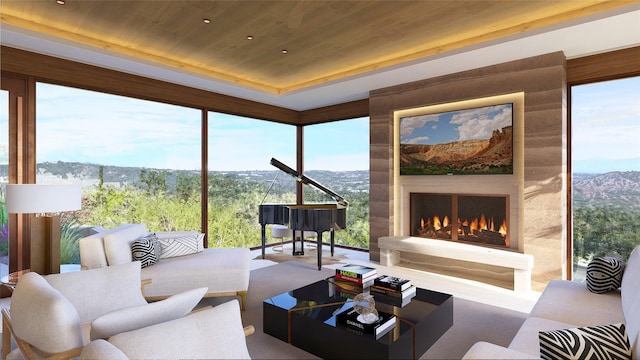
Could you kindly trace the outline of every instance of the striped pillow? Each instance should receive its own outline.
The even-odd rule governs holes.
[[[612,291],[618,289],[621,285],[623,275],[625,266],[624,262],[619,258],[611,256],[605,257],[596,257],[588,264],[586,274],[586,286],[590,292],[600,294]]]
[[[628,335],[624,324],[620,324],[606,325],[539,332],[540,352],[541,358],[547,360],[554,359],[588,359],[592,360],[605,359],[632,359],[632,357]]]
[[[152,265],[159,261],[160,257],[160,246],[156,237],[151,235],[138,239],[132,242],[131,245],[132,261],[141,261],[141,269]]]
[[[161,249],[161,253],[160,258],[167,258],[188,255],[203,251],[203,244],[202,240],[205,234],[197,234],[193,236],[191,235],[172,238],[160,238],[158,239]]]

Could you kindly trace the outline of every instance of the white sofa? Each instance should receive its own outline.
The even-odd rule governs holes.
[[[205,297],[222,296],[239,296],[242,310],[244,310],[249,283],[250,267],[250,250],[246,248],[208,248],[193,254],[162,259],[156,263],[142,269],[142,279],[151,279],[151,283],[145,286],[145,298],[150,301],[157,300],[194,288],[204,287],[208,288]],[[103,267],[132,262],[131,243],[136,240],[149,234],[144,224],[126,224],[112,229],[94,234],[79,241],[81,264],[83,270]],[[189,234],[194,232],[164,232],[155,234],[160,238],[174,237]]]
[[[586,284],[563,280],[554,280],[549,283],[529,315],[510,344],[508,348],[485,342],[479,342],[475,344],[468,350],[463,359],[537,359],[541,357],[540,348],[539,332],[545,332],[551,330],[571,329],[579,327],[589,327],[621,323],[625,324],[633,359],[640,358],[638,351],[640,332],[640,247],[636,247],[626,262],[620,289],[615,291],[599,294],[593,293],[588,290]]]

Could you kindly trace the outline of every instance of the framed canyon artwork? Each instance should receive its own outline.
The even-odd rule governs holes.
[[[480,107],[435,113],[422,114],[403,117],[399,118],[399,165],[400,175],[467,175],[490,174],[513,174],[513,102]]]

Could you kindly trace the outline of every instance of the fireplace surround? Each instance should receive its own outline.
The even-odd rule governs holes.
[[[371,234],[370,257],[377,262],[382,256],[378,240],[383,237],[407,237],[409,192],[510,194],[510,250],[535,256],[535,267],[532,274],[533,287],[537,290],[543,289],[550,279],[563,278],[566,267],[566,210],[567,206],[566,167],[566,106],[567,102],[566,71],[566,57],[561,51],[508,62],[430,78],[370,92],[369,102],[371,125]],[[420,107],[438,107],[433,112],[448,111],[443,107],[452,102],[496,96],[498,94],[517,94],[520,99],[499,99],[504,102],[514,102],[513,136],[514,172],[511,176],[499,175],[399,176],[396,143],[398,136],[397,117],[417,115],[410,110]],[[449,274],[468,267],[467,262],[456,267],[447,259],[443,259],[440,267],[442,273]],[[416,256],[408,261],[433,264],[432,258],[426,255]],[[447,244],[462,245],[468,244],[442,241]],[[473,248],[499,251],[483,247],[473,246]],[[410,254],[403,252],[403,262]],[[426,114],[425,109],[420,109],[419,113]],[[489,274],[483,278],[494,278]]]

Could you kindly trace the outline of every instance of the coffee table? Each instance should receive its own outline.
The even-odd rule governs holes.
[[[334,313],[357,291],[347,291],[331,277],[297,289],[263,300],[263,332],[325,359],[355,359],[416,359],[423,355],[453,324],[453,295],[417,288],[416,294],[409,303],[402,307],[395,306],[376,299],[376,309],[396,315],[396,324],[393,330],[377,339],[373,335],[356,333],[341,325],[336,325]]]

